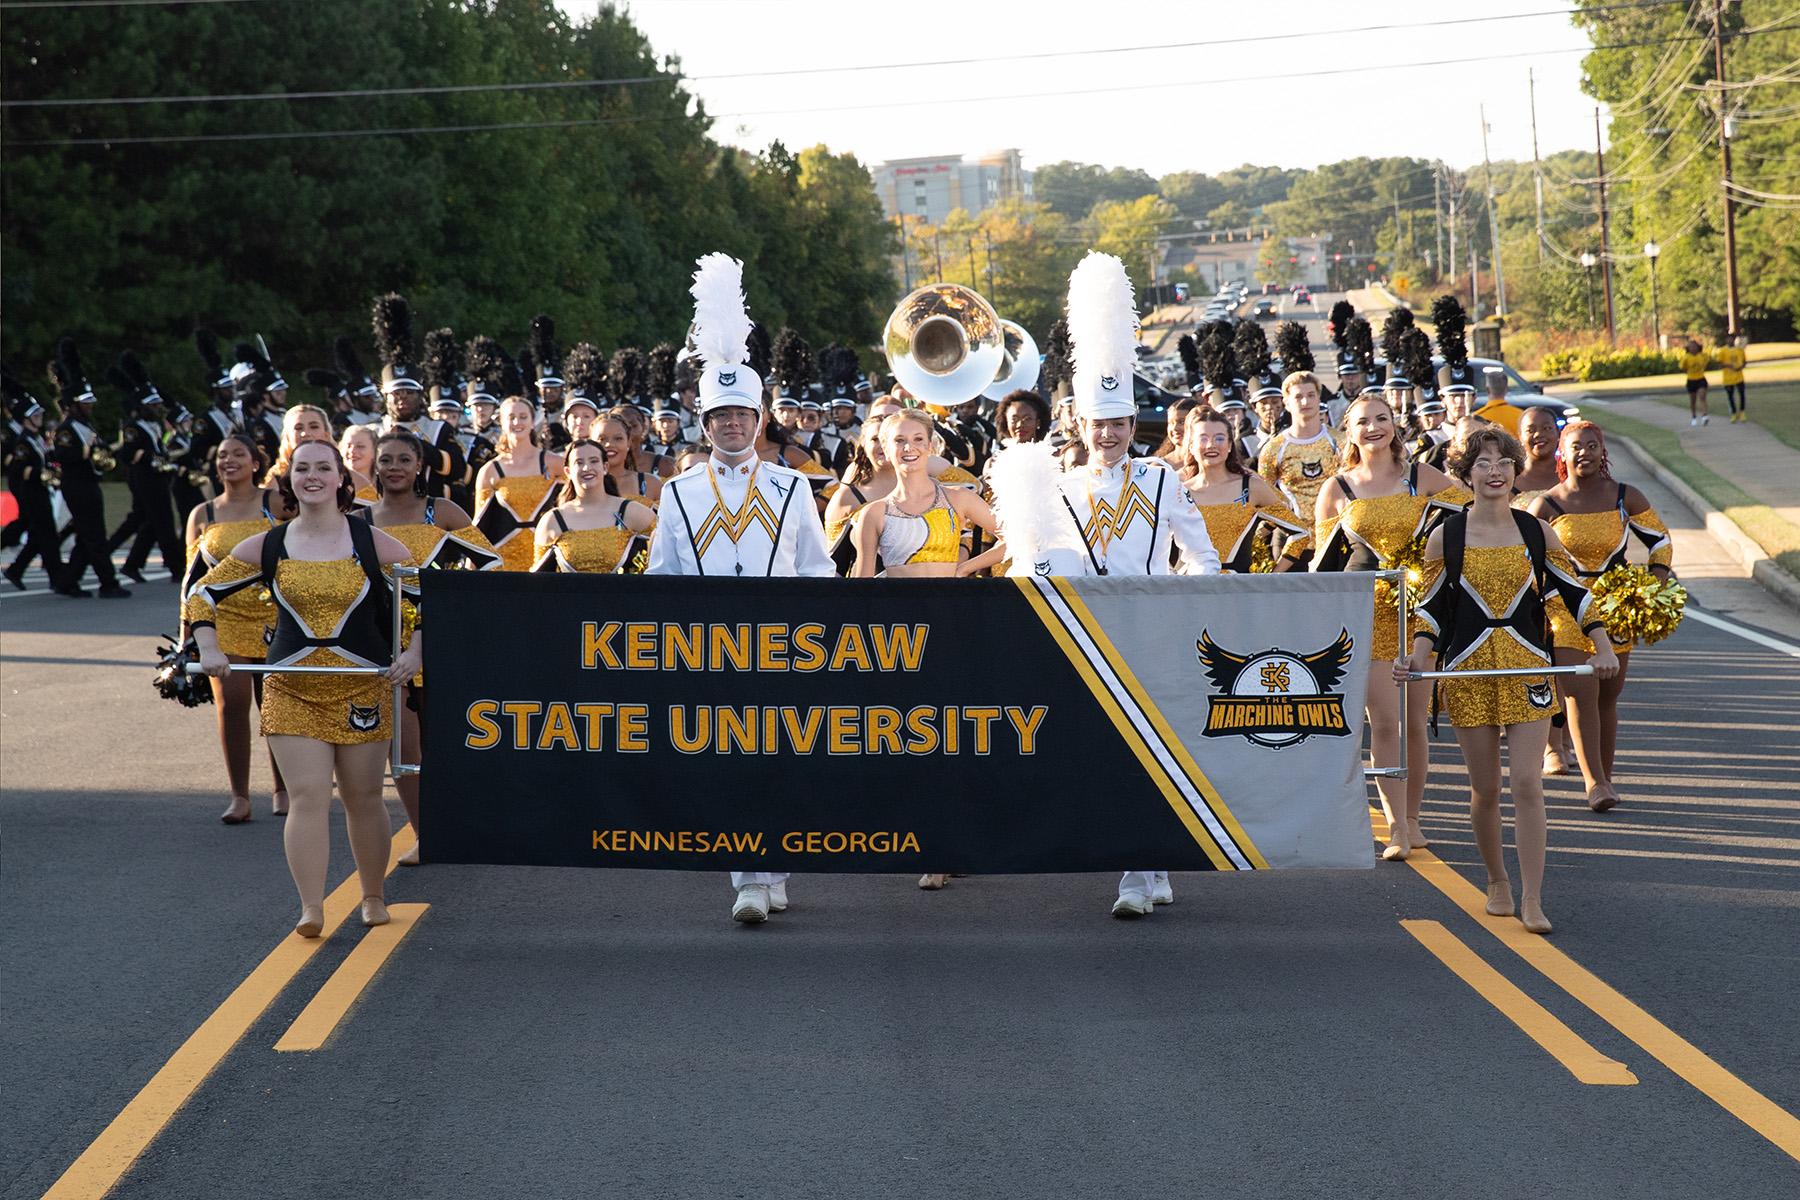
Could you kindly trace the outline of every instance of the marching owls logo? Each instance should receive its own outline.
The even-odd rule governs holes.
[[[1115,391],[1119,386],[1119,381],[1118,377],[1111,375],[1103,375],[1100,380],[1100,388],[1104,391]]]
[[[1275,648],[1252,654],[1239,654],[1220,647],[1204,629],[1196,644],[1198,658],[1219,694],[1210,697],[1204,737],[1242,736],[1260,746],[1278,749],[1296,745],[1313,736],[1349,736],[1350,730],[1344,712],[1345,697],[1339,686],[1352,656],[1353,640],[1345,628],[1334,642],[1310,654]]]
[[[1324,473],[1324,463],[1315,460],[1301,463],[1301,472],[1304,479],[1316,479],[1322,477]]]
[[[380,727],[380,706],[365,706],[352,703],[348,707],[348,726],[355,732],[368,732]]]
[[[717,380],[720,386],[727,387],[733,386],[736,382],[737,378],[737,372],[720,370],[717,375]]]
[[[1527,697],[1530,704],[1535,708],[1541,710],[1548,710],[1553,706],[1554,698],[1553,688],[1549,683],[1532,681],[1527,684]]]

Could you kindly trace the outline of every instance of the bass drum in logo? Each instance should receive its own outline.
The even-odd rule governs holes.
[[[1233,679],[1229,693],[1238,696],[1275,696],[1309,694],[1316,695],[1326,691],[1301,657],[1281,650],[1275,650],[1250,658]],[[1266,728],[1247,731],[1245,735],[1254,743],[1271,748],[1281,748],[1306,739],[1307,732],[1299,728],[1280,730]]]
[[[1203,737],[1240,737],[1271,750],[1297,745],[1312,736],[1341,737],[1351,734],[1342,684],[1355,645],[1345,629],[1330,645],[1309,653],[1275,647],[1254,653],[1236,653],[1216,643],[1204,629],[1196,644],[1197,655],[1217,693],[1210,698]]]

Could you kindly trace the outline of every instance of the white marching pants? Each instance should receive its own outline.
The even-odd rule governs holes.
[[[747,885],[772,885],[786,882],[790,877],[789,873],[751,872],[742,872],[732,871],[730,875],[731,886],[735,890]]]
[[[1129,871],[1123,873],[1119,886],[1118,894],[1122,897],[1132,895],[1147,899],[1151,896],[1156,876],[1166,873],[1153,871]]]

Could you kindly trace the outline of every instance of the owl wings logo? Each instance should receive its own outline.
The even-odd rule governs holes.
[[[1257,745],[1278,749],[1296,745],[1313,736],[1342,737],[1351,733],[1344,711],[1345,698],[1340,685],[1351,658],[1354,643],[1346,629],[1326,648],[1307,654],[1275,648],[1252,654],[1237,654],[1218,645],[1204,629],[1196,644],[1197,656],[1219,694],[1210,697],[1204,737],[1242,736]]]

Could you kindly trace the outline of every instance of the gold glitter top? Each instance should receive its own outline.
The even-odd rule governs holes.
[[[1523,543],[1507,546],[1471,546],[1464,549],[1461,602],[1470,602],[1471,592],[1495,621],[1514,615],[1531,589],[1533,575],[1529,553]],[[1489,625],[1483,628],[1471,644],[1460,649],[1448,668],[1459,666],[1484,669],[1535,666],[1550,660],[1546,650],[1531,645],[1514,627]],[[1547,617],[1554,623],[1573,623],[1558,583],[1558,573],[1564,583],[1572,583],[1573,565],[1568,555],[1549,550],[1544,608]],[[1432,602],[1443,575],[1444,565],[1442,558],[1426,560],[1422,567],[1421,602],[1417,615],[1419,622],[1435,634],[1441,634],[1435,614],[1441,607]]]
[[[1197,505],[1225,573],[1246,573],[1253,570],[1255,543],[1273,529],[1280,529],[1296,536],[1289,544],[1290,550],[1296,542],[1309,541],[1309,528],[1284,504],[1254,505],[1238,501]],[[1272,570],[1272,563],[1260,569]]]
[[[1550,518],[1550,524],[1573,557],[1582,577],[1597,577],[1611,567],[1625,561],[1629,535],[1634,534],[1649,548],[1649,564],[1667,567],[1672,561],[1672,541],[1662,521],[1653,509],[1625,516],[1621,506],[1593,513],[1557,513]]]
[[[536,544],[537,569],[547,569],[542,561],[547,554],[555,557],[557,570],[578,573],[611,573],[618,567],[621,556],[635,535],[628,529],[617,527],[558,531],[553,539],[547,542],[539,537]]]
[[[1349,501],[1320,533],[1319,544],[1324,547],[1341,535],[1349,543],[1367,546],[1378,556],[1384,569],[1395,563],[1438,515],[1460,509],[1472,500],[1472,495],[1459,485],[1453,484],[1435,493],[1414,495],[1406,492],[1374,497],[1357,497]]]
[[[557,483],[539,473],[503,477],[495,480],[491,489],[482,489],[478,496],[476,525],[503,557],[502,570],[528,571],[532,564],[533,538],[531,532],[545,511],[552,505]]]
[[[220,599],[214,610],[221,650],[240,657],[261,657],[264,649],[263,632],[274,620],[273,604],[265,590],[259,587],[244,587]],[[186,574],[181,600],[184,621],[188,599],[205,574],[230,556],[232,550],[246,539],[271,528],[272,522],[264,516],[245,520],[215,522],[205,527],[198,540],[189,544],[189,568]]]
[[[382,526],[382,531],[402,542],[409,551],[411,565],[424,569],[456,567],[483,570],[497,566],[501,560],[500,553],[476,527],[470,526],[457,530],[450,530],[428,523]]]

